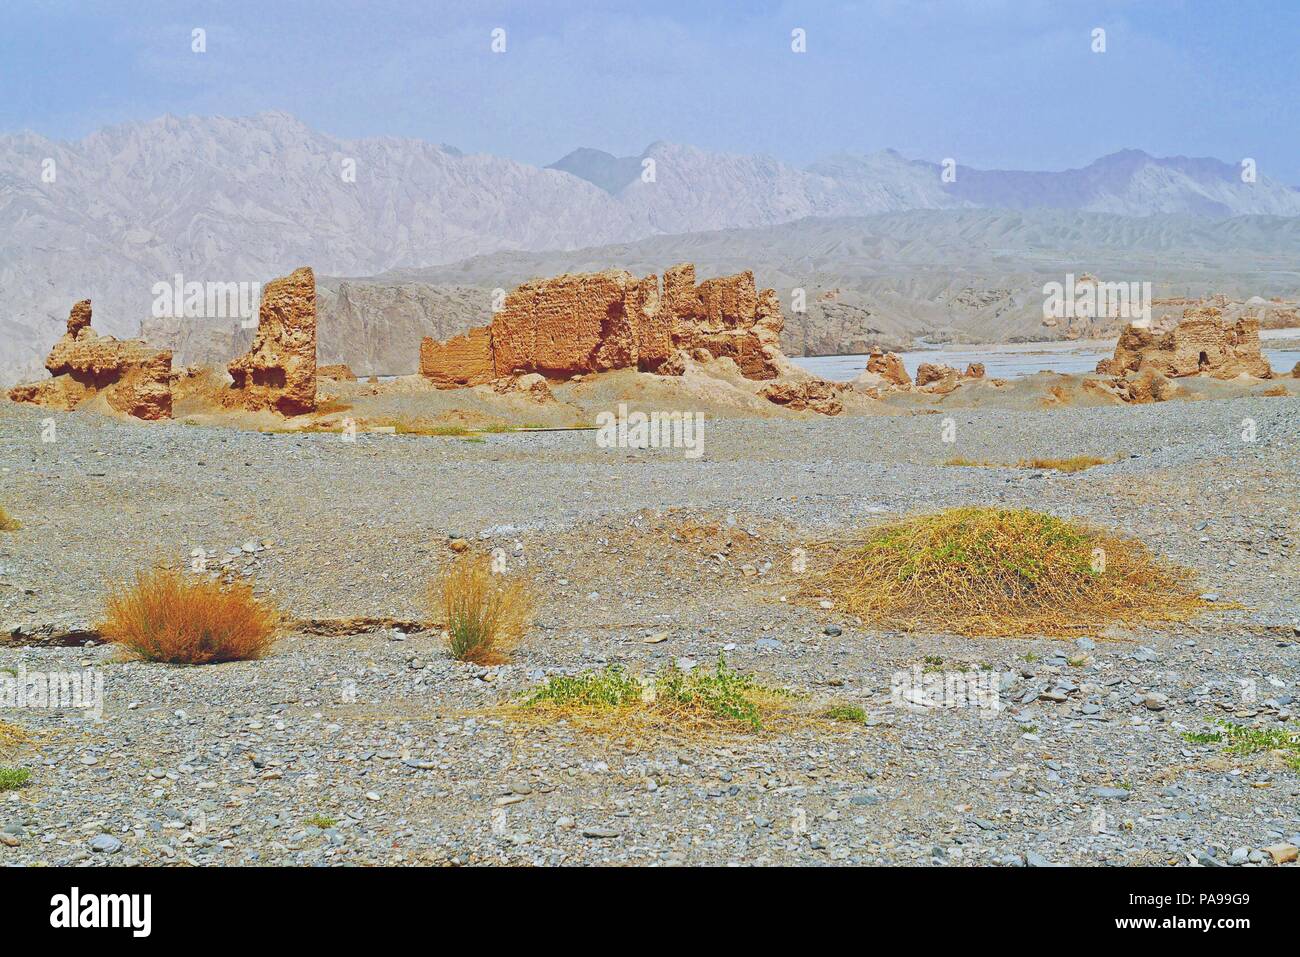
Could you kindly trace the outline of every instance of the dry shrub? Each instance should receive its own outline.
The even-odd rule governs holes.
[[[202,664],[258,659],[268,652],[280,621],[278,612],[254,598],[251,584],[240,582],[227,585],[205,578],[184,578],[180,572],[164,567],[137,574],[135,584],[111,591],[106,602],[105,619],[100,629],[106,640],[120,644],[144,660],[173,663]]]
[[[880,626],[910,630],[918,628],[968,635],[1012,636],[1064,636],[1100,630],[1114,623],[1184,620],[1206,606],[1184,582],[1185,571],[1154,558],[1141,543],[1030,510],[967,507],[896,521],[872,528],[835,560],[829,571],[805,588],[805,598],[830,596],[839,608]]]
[[[1265,390],[1260,394],[1265,397],[1287,397],[1291,394],[1285,385],[1276,385]]]
[[[508,660],[509,654],[522,638],[530,622],[534,599],[529,585],[521,580],[492,572],[488,556],[466,554],[455,560],[431,588],[431,602],[442,611],[450,653],[457,659],[483,665],[498,664]]]
[[[6,753],[28,740],[28,735],[21,727],[0,720],[0,754]]]
[[[1099,465],[1110,463],[1117,460],[1088,455],[1078,455],[1068,458],[1038,458],[1020,461],[1017,466],[1023,468],[1048,469],[1070,473],[1081,471]]]
[[[0,532],[12,532],[20,530],[22,526],[20,522],[10,516],[4,508],[0,506]]]
[[[953,457],[944,462],[945,466],[972,467],[1008,467],[1045,469],[1071,473],[1081,471],[1098,465],[1116,462],[1118,458],[1105,458],[1089,455],[1079,455],[1067,458],[1044,458],[1022,459],[1013,466],[982,460],[974,460],[963,457]]]

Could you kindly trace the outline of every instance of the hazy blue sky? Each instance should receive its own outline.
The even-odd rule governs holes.
[[[1130,146],[1156,153],[1256,159],[1263,174],[1300,184],[1300,0],[881,0],[821,3],[534,0],[527,2],[350,0],[181,2],[5,0],[0,15],[0,132],[28,129],[59,138],[78,138],[99,126],[175,113],[240,115],[278,108],[339,137],[408,135],[544,165],[580,144],[633,155],[658,138],[729,151],[764,152],[799,164],[837,152],[897,148],[906,155],[983,167],[1060,169]],[[191,30],[207,29],[207,53],[191,52]],[[791,52],[791,29],[807,30],[807,53]],[[490,52],[490,32],[506,29],[506,53]],[[1091,30],[1106,29],[1106,53],[1091,52]]]

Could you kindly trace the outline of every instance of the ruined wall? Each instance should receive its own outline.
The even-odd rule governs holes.
[[[420,373],[440,388],[453,388],[485,384],[495,379],[490,327],[479,327],[469,330],[466,334],[441,341],[426,337],[420,343]]]
[[[1102,374],[1120,376],[1148,370],[1170,378],[1206,374],[1216,378],[1232,378],[1244,374],[1260,378],[1272,378],[1272,370],[1260,351],[1259,320],[1252,317],[1241,318],[1234,323],[1223,323],[1220,309],[1213,307],[1196,307],[1185,310],[1183,320],[1164,334],[1128,325],[1118,340],[1114,357],[1100,362],[1096,370]]]
[[[775,378],[782,358],[777,344],[783,321],[774,291],[757,292],[751,272],[696,284],[692,265],[679,265],[666,270],[662,295],[656,275],[638,278],[623,270],[562,276],[526,283],[512,291],[490,325],[444,341],[425,339],[421,345],[421,373],[442,388],[484,384],[496,378],[535,373],[562,380],[576,375],[626,368],[655,372],[678,350],[706,350],[712,357],[732,357],[746,377],[758,379]]]
[[[16,386],[8,392],[11,401],[35,404],[68,411],[100,395],[111,408],[123,414],[146,420],[169,418],[172,412],[171,371],[171,351],[152,349],[139,340],[121,340],[96,334],[91,327],[91,300],[82,300],[72,307],[64,336],[54,344],[45,364],[53,378],[41,382]]]
[[[555,379],[640,365],[640,345],[658,303],[658,280],[653,275],[639,280],[621,269],[592,274],[570,274],[524,284],[511,292],[490,326],[494,369],[497,376],[536,373]]]
[[[314,274],[310,268],[304,267],[264,285],[259,314],[259,324],[250,351],[232,362],[227,368],[234,380],[233,388],[238,404],[249,410],[271,410],[286,415],[298,415],[313,411],[316,406],[317,320]]]
[[[752,379],[771,379],[779,375],[779,336],[784,324],[775,290],[756,291],[752,272],[748,271],[732,276],[712,279],[696,285],[694,265],[682,264],[665,271],[663,304],[674,350],[703,348],[716,358],[731,357],[745,376]]]

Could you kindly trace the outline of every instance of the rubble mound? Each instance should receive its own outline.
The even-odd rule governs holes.
[[[1151,368],[1146,369],[1114,380],[1115,391],[1126,402],[1140,404],[1168,401],[1178,395],[1178,386],[1169,378]]]
[[[172,412],[171,351],[152,349],[140,340],[121,340],[96,334],[91,327],[91,300],[83,300],[72,306],[65,334],[53,347],[45,363],[53,378],[42,382],[16,386],[8,392],[10,400],[70,411],[98,396],[117,412],[143,420],[170,419]]]
[[[519,395],[539,403],[556,401],[554,395],[551,391],[545,377],[535,372],[519,376],[505,377],[495,380],[490,384],[494,392],[501,395]]]

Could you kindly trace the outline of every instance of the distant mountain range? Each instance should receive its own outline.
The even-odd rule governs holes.
[[[448,264],[497,251],[569,250],[631,242],[649,237],[770,226],[813,217],[854,217],[910,210],[1042,207],[1130,216],[1165,214],[1218,217],[1245,215],[1300,216],[1300,192],[1261,175],[1256,183],[1242,183],[1238,166],[1209,159],[1159,159],[1131,150],[1064,172],[983,171],[957,166],[955,182],[943,182],[941,165],[907,159],[892,151],[828,159],[804,169],[764,156],[721,154],[670,143],[654,143],[641,156],[617,158],[593,149],[578,150],[545,169],[489,155],[466,155],[451,147],[405,139],[343,140],[312,130],[289,115],[270,113],[247,118],[171,117],[103,129],[75,143],[60,143],[28,132],[0,137],[0,381],[35,373],[76,299],[93,298],[96,329],[131,336],[150,313],[155,283],[174,281],[262,282],[308,263],[321,275],[355,276]]]
[[[658,206],[665,199],[644,188],[645,163],[652,159],[654,176],[665,162],[674,200],[685,182],[700,198],[719,204],[723,198],[713,190],[699,196],[700,186],[743,186],[756,203],[756,214],[778,222],[787,214],[847,216],[915,209],[979,208],[1020,209],[1044,208],[1132,215],[1179,214],[1221,217],[1245,214],[1300,215],[1300,190],[1262,177],[1246,183],[1241,167],[1214,159],[1158,158],[1134,149],[1107,155],[1082,168],[1053,172],[983,170],[951,164],[944,180],[945,165],[907,159],[891,149],[868,155],[839,155],[800,170],[763,157],[720,155],[658,142],[639,157],[619,157],[591,148],[577,149],[549,167],[582,178],[637,209]],[[720,222],[710,226],[684,219],[671,224],[674,231],[724,227]]]

